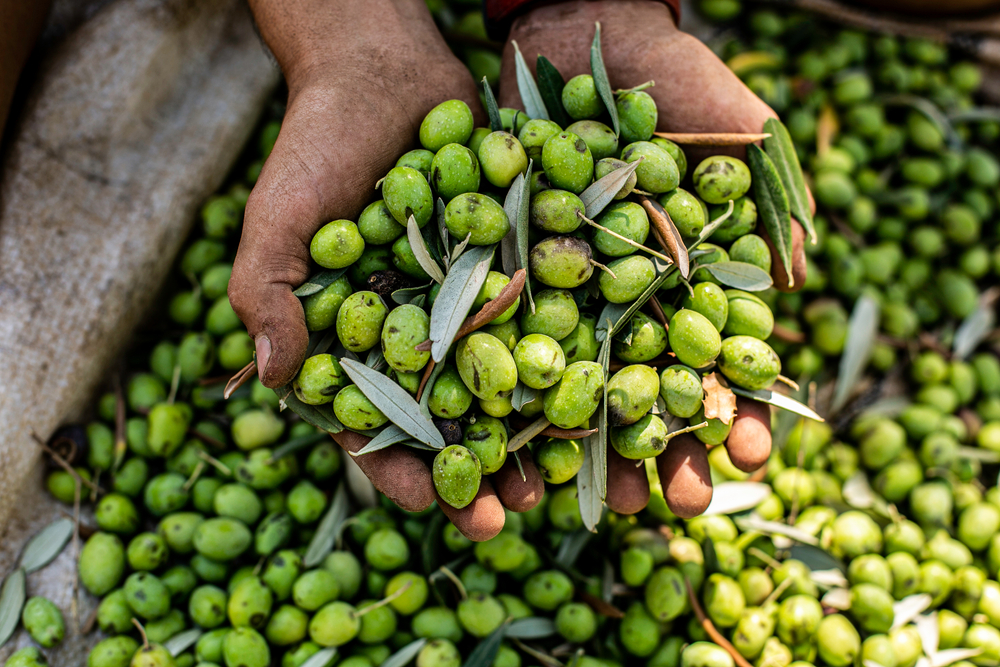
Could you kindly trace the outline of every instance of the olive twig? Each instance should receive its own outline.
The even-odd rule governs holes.
[[[753,667],[715,627],[713,623],[706,615],[695,595],[689,579],[685,575],[685,582],[688,594],[689,601],[698,621],[708,636],[718,645],[728,652],[739,667]]]
[[[169,405],[173,405],[175,401],[180,382],[181,368],[179,363],[174,365],[169,393],[168,395],[167,402]]]
[[[229,466],[228,466],[204,451],[199,451],[198,456],[206,462],[212,465],[227,477],[232,475],[232,471]]]
[[[406,582],[403,586],[381,600],[353,612],[352,617],[359,618],[370,612],[389,604],[406,593],[413,584],[412,580]]]
[[[591,265],[605,272],[610,275],[617,280],[617,277],[613,270],[606,266],[592,259],[589,261]]]
[[[715,147],[748,145],[771,137],[771,133],[685,133],[653,132],[654,136],[667,139],[676,143],[691,146],[704,146]]]
[[[442,573],[446,577],[457,587],[461,600],[465,601],[468,597],[468,594],[463,583],[457,575],[446,566],[441,566],[438,571]]]
[[[791,586],[794,581],[792,577],[788,577],[776,586],[761,605],[761,608],[766,608],[769,604],[774,602]],[[776,564],[780,566],[780,562]]]
[[[639,195],[638,200],[647,213],[653,229],[657,231],[656,236],[662,247],[670,253],[672,261],[680,271],[682,278],[687,278],[690,273],[690,260],[687,249],[683,243],[679,232],[667,212],[658,202],[648,197]]]
[[[772,330],[772,335],[776,338],[785,342],[794,343],[802,343],[806,342],[806,337],[802,332],[794,331],[778,323],[775,323]]]
[[[790,388],[795,391],[800,391],[800,386],[793,380],[783,375],[779,374],[776,379]]]
[[[132,617],[131,620],[132,624],[137,628],[143,641],[142,646],[143,649],[148,650],[150,646],[145,630],[143,626],[136,617]]]
[[[755,557],[766,563],[770,567],[776,569],[780,567],[781,563],[776,560],[767,553],[756,547],[751,547],[747,549],[747,554]]]
[[[583,213],[578,211],[577,216],[589,225],[614,237],[637,249],[647,252],[665,262],[673,262],[670,258],[635,241],[618,233],[613,231],[606,227],[586,217]]]
[[[81,484],[88,487],[93,494],[105,493],[98,485],[91,481],[81,477],[77,472],[62,456],[48,446],[36,433],[32,432],[31,436],[42,449],[44,451],[51,456],[53,460],[71,476],[77,484]]]
[[[201,459],[196,465],[189,478],[187,479],[182,487],[184,491],[189,491],[198,480],[206,465],[205,461]]]
[[[661,304],[655,294],[650,297],[649,303],[652,311],[657,320],[665,329],[669,329],[669,323]]]

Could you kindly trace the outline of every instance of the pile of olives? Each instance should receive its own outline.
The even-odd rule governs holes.
[[[904,181],[945,156],[915,142],[927,129],[903,111],[904,137],[899,170],[883,173],[883,198],[861,188],[866,168],[852,173],[856,195],[846,204],[833,203],[818,184],[842,180],[844,154],[879,171],[887,156],[864,161],[853,155],[865,100],[830,104],[852,129],[816,158],[802,120],[860,72],[873,54],[888,54],[889,37],[828,29],[811,17],[752,13],[753,47],[814,73],[813,53],[838,58],[808,91],[785,69],[745,74],[760,95],[789,84],[787,101],[767,100],[785,115],[820,204],[820,243],[810,257],[810,282],[799,296],[724,289],[705,266],[730,259],[769,270],[771,256],[759,235],[746,165],[732,158],[712,157],[692,170],[691,189],[678,188],[688,170],[682,149],[654,136],[655,108],[640,90],[623,95],[621,141],[610,130],[587,76],[569,81],[564,106],[575,122],[565,129],[504,109],[502,133],[474,127],[468,109],[453,100],[432,111],[420,132],[423,148],[406,154],[381,183],[381,196],[356,221],[333,221],[317,234],[312,250],[318,265],[343,274],[303,300],[309,328],[338,347],[309,358],[295,384],[276,395],[255,380],[222,402],[224,379],[251,360],[254,348],[224,298],[247,194],[276,136],[280,120],[271,118],[238,169],[242,175],[204,205],[201,227],[182,255],[166,303],[172,326],[160,325],[129,354],[122,390],[99,398],[95,422],[63,429],[51,441],[83,480],[84,517],[78,577],[85,592],[99,598],[88,667],[374,667],[381,664],[456,667],[466,664],[685,667],[837,667],[996,666],[1000,661],[1000,498],[995,481],[1000,457],[1000,358],[984,349],[964,361],[935,348],[875,353],[875,367],[895,371],[902,395],[874,402],[844,426],[775,414],[775,447],[762,472],[744,472],[727,455],[725,425],[703,417],[701,373],[708,367],[746,390],[770,386],[783,366],[795,377],[834,374],[852,301],[861,293],[877,297],[890,343],[959,316],[960,293],[942,296],[950,272],[985,282],[968,269],[982,231],[965,247],[955,234],[961,224],[934,214],[898,238],[883,235],[901,202],[920,199]],[[325,434],[281,404],[316,406],[366,436],[385,426],[385,417],[346,375],[338,360],[360,354],[415,396],[431,354],[414,348],[429,337],[431,310],[441,287],[422,269],[405,232],[409,216],[437,235],[436,197],[442,198],[450,245],[494,245],[509,232],[503,193],[532,160],[528,278],[534,309],[523,291],[497,319],[453,344],[427,391],[427,407],[444,433],[461,433],[436,457],[435,480],[444,497],[458,507],[478,479],[500,467],[516,429],[544,415],[559,437],[539,436],[528,445],[549,487],[540,504],[524,514],[508,512],[503,532],[487,542],[471,544],[437,508],[406,513],[387,500],[344,512],[342,452]],[[605,510],[594,534],[585,528],[573,479],[583,461],[583,441],[571,430],[591,425],[606,380],[610,445],[637,462],[662,451],[677,425],[709,423],[693,433],[705,443],[720,510],[686,520],[671,514],[662,497],[655,465],[645,465],[654,494],[647,509],[629,517]],[[609,367],[600,364],[600,316],[607,306],[632,303],[666,268],[636,247],[655,234],[632,188],[658,200],[689,244],[733,202],[733,215],[693,250],[691,287],[670,275],[629,325],[611,337]],[[6,667],[41,667],[71,628],[50,601],[32,596],[21,612],[24,629]],[[639,159],[635,181],[589,225],[579,196],[593,180]],[[931,211],[982,200],[972,183],[988,161],[963,148],[971,170],[950,172],[930,197]],[[904,65],[912,80],[947,70],[924,42],[902,42],[890,62]],[[72,507],[77,480],[54,463],[45,480],[51,495]],[[469,312],[481,311],[511,281],[496,265]],[[894,254],[874,251],[893,241],[916,252],[880,282],[873,277]],[[957,107],[973,89],[967,64],[949,69]],[[929,275],[901,298],[895,291],[911,263],[925,264]],[[959,137],[993,143],[991,123],[955,123]],[[876,201],[876,224],[857,226],[856,200]],[[808,333],[807,345],[775,337],[772,307],[787,330]],[[945,238],[934,259],[920,252],[911,234]],[[917,313],[909,334],[893,330],[898,304]],[[937,74],[919,87],[947,107]],[[865,271],[853,284],[844,265],[860,258]],[[327,518],[345,518],[329,544]],[[760,365],[743,361],[748,349],[762,352]],[[811,24],[809,44],[792,38]],[[536,397],[514,410],[513,395]],[[120,399],[127,419],[116,435]],[[887,86],[873,63],[869,80]],[[730,41],[728,57],[748,48]],[[717,10],[739,2],[712,0]]]
[[[405,154],[380,182],[382,198],[367,206],[357,221],[335,220],[318,230],[311,243],[312,258],[333,282],[303,300],[308,328],[318,334],[332,329],[341,349],[309,356],[291,389],[308,406],[332,406],[333,417],[350,430],[372,435],[390,419],[344,372],[339,359],[365,353],[411,395],[428,391],[427,416],[460,425],[461,439],[439,452],[433,463],[438,493],[451,505],[461,509],[475,497],[482,475],[496,472],[504,464],[514,423],[543,417],[561,432],[532,442],[533,455],[546,481],[559,484],[572,479],[584,462],[583,444],[573,429],[588,429],[607,388],[611,445],[625,458],[640,460],[661,454],[669,442],[668,424],[678,419],[708,445],[722,444],[728,435],[732,420],[704,419],[702,373],[717,370],[732,383],[749,391],[767,388],[777,380],[782,363],[767,342],[775,320],[766,303],[748,291],[724,288],[706,266],[718,262],[742,262],[767,278],[772,258],[764,239],[752,233],[758,224],[749,168],[738,158],[711,156],[693,168],[691,191],[678,187],[687,170],[686,155],[674,142],[653,136],[658,111],[652,98],[641,89],[620,93],[617,102],[621,137],[599,119],[606,113],[590,74],[568,80],[562,94],[563,107],[575,121],[564,130],[551,120],[531,119],[512,109],[499,109],[506,130],[474,129],[472,111],[460,99],[441,103],[426,116],[420,128],[421,148]],[[528,277],[532,298],[521,294],[479,330],[459,339],[424,389],[431,352],[420,347],[430,336],[443,269],[435,282],[416,256],[406,226],[411,219],[423,231],[418,242],[453,260],[463,247],[493,246],[515,232],[504,206],[507,189],[531,162],[536,165],[530,176]],[[655,262],[645,244],[655,237],[646,208],[629,198],[634,189],[656,198],[686,243],[696,244],[690,283],[675,272],[657,292],[656,307],[637,310],[610,345],[616,368],[599,363],[601,316],[607,306],[635,303],[671,264]],[[581,195],[596,179],[639,162],[613,202],[590,225]],[[497,252],[471,311],[487,307],[511,281]],[[705,242],[697,242],[711,220],[726,218]],[[514,397],[527,389],[532,399],[514,406]],[[441,242],[437,226],[447,230],[449,241]]]
[[[748,13],[739,37],[723,39],[714,47],[748,86],[782,115],[797,146],[818,205],[816,245],[808,245],[808,280],[802,292],[793,295],[761,294],[785,329],[805,336],[804,346],[796,335],[774,343],[792,377],[819,375],[844,348],[849,314],[856,298],[865,293],[880,303],[882,336],[873,349],[872,367],[885,372],[896,365],[901,349],[923,331],[932,331],[949,348],[955,324],[977,311],[981,291],[995,283],[1000,270],[995,217],[1000,170],[996,152],[1000,121],[968,112],[976,107],[974,96],[983,79],[978,67],[937,42],[870,34],[831,26],[812,15],[757,9]],[[707,9],[733,3],[720,0]]]

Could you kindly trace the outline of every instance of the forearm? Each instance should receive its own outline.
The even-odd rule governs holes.
[[[22,0],[0,0],[0,135],[5,125],[10,105],[20,73],[43,26],[50,4],[48,0],[33,0],[29,2]]]

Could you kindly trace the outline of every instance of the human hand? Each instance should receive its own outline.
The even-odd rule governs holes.
[[[603,57],[610,81],[617,87],[635,86],[652,79],[656,85],[646,90],[658,104],[658,131],[759,133],[766,119],[776,114],[754,94],[700,41],[677,29],[668,6],[656,0],[622,0],[599,2],[573,0],[537,8],[514,20],[509,40],[516,42],[530,64],[538,53],[546,56],[566,79],[590,72],[589,54],[596,21],[601,23]],[[691,434],[676,437],[656,460],[667,505],[683,518],[701,514],[711,501],[712,490],[706,446]],[[753,471],[766,462],[771,446],[769,406],[739,397],[738,410],[726,446],[733,463],[743,471]],[[608,447],[608,508],[620,513],[635,513],[647,505],[650,492],[644,469],[625,459]],[[500,87],[500,104],[507,107],[521,107],[515,76],[513,45],[509,42],[505,48]],[[793,219],[793,273],[796,290],[805,281],[804,229]],[[772,272],[776,287],[788,291],[788,277],[766,233],[761,230],[772,251]],[[745,150],[686,148],[691,166],[710,154],[725,152],[745,158]]]
[[[596,2],[585,0],[571,0],[537,8],[515,20],[503,56],[499,100],[501,106],[522,108],[516,81],[512,40],[516,42],[532,68],[535,54],[545,55],[567,80],[577,75],[590,73],[589,54],[596,21],[601,23],[603,56],[609,79],[614,87],[628,88],[654,79],[655,85],[645,90],[656,102],[659,109],[657,131],[696,133],[759,133],[766,119],[777,115],[741,82],[701,41],[676,28],[671,10],[660,0],[620,0]],[[760,232],[772,250],[772,272],[776,288],[793,292],[805,282],[804,230],[797,221],[792,220],[794,288],[789,288],[787,274],[766,232]],[[711,148],[685,147],[691,169],[710,154],[726,153],[745,158],[743,147]]]
[[[354,218],[373,197],[372,185],[393,167],[398,156],[415,146],[420,121],[436,104],[454,98],[466,100],[480,125],[486,124],[476,87],[467,69],[453,56],[435,26],[423,0],[298,0],[280,3],[251,0],[262,35],[280,63],[289,87],[288,108],[276,143],[247,202],[243,232],[229,287],[230,302],[255,341],[260,380],[270,388],[290,383],[304,361],[308,340],[303,308],[291,291],[310,276],[310,239],[330,219]],[[495,535],[503,527],[503,504],[520,512],[536,505],[544,487],[537,471],[522,454],[527,482],[509,465],[491,477],[495,485],[485,478],[475,502],[460,511],[441,505],[464,534],[479,541]],[[411,511],[423,510],[436,498],[430,470],[422,455],[400,445],[355,459],[377,488],[400,506]],[[368,438],[345,431],[333,437],[346,451],[358,451]]]

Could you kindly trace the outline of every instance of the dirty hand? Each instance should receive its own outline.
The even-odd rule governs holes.
[[[514,68],[514,40],[532,67],[537,54],[545,55],[566,79],[590,72],[589,54],[596,20],[602,25],[602,50],[609,78],[615,87],[631,87],[653,79],[656,85],[646,90],[658,103],[658,131],[758,133],[773,111],[755,95],[700,41],[676,28],[670,8],[657,0],[621,0],[597,2],[573,0],[536,8],[515,20],[504,53],[500,87],[500,105],[521,108]],[[690,434],[675,438],[657,461],[666,501],[674,512],[686,518],[701,513],[711,500],[712,492],[706,446]],[[769,406],[739,398],[737,415],[726,446],[732,460],[740,470],[753,471],[765,462],[771,447]],[[624,459],[609,447],[607,505],[614,511],[633,514],[648,503],[649,489],[644,468]],[[800,287],[805,279],[804,233],[801,226],[793,220],[795,287]],[[774,280],[779,289],[787,288],[788,278],[772,248]],[[695,165],[708,154],[688,148],[689,164]]]
[[[373,197],[372,185],[393,166],[398,156],[414,146],[421,120],[437,103],[456,98],[467,101],[481,125],[485,123],[476,87],[467,69],[453,56],[436,28],[423,0],[250,0],[262,36],[280,64],[289,88],[288,107],[279,136],[248,201],[242,236],[229,287],[230,301],[255,341],[260,380],[270,388],[291,382],[304,360],[309,337],[300,300],[291,293],[310,275],[310,239],[330,219],[354,218]],[[506,468],[496,474],[497,491],[485,480],[476,500],[462,511],[447,509],[458,527],[472,539],[490,538],[502,528],[504,514],[497,493],[507,506],[519,511],[532,507],[541,497],[542,483],[536,469],[527,464],[528,483]],[[356,459],[377,488],[406,510],[423,510],[436,498],[428,465],[412,449],[396,446]],[[367,441],[366,437],[345,431],[334,438],[346,451],[358,451]]]

